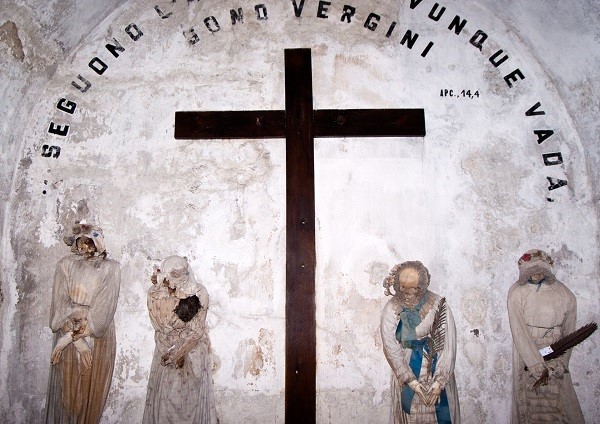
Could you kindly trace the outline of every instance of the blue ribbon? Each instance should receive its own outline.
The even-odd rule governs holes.
[[[417,339],[416,334],[416,327],[421,323],[420,312],[428,297],[428,291],[413,308],[403,307],[399,314],[399,322],[396,331],[395,336],[398,341],[402,343],[405,348],[412,348],[411,343]]]
[[[414,375],[419,377],[423,359],[423,351],[428,348],[425,339],[413,340],[410,347],[412,350],[409,365]],[[402,386],[401,397],[401,402],[402,408],[405,413],[410,414],[411,405],[415,392],[406,384]],[[434,356],[434,364],[437,359],[437,355]]]
[[[420,310],[429,296],[425,295],[421,300],[414,308],[403,308],[399,314],[400,318],[395,334],[396,338],[404,347],[412,350],[409,365],[414,375],[419,377],[423,359],[423,351],[430,352],[425,338],[420,339],[416,339],[416,327],[421,323],[420,314]],[[445,388],[441,392],[439,400],[435,407],[438,424],[451,424],[451,419],[448,399]],[[401,405],[404,412],[410,415],[410,409],[415,393],[406,383],[402,388],[401,393]],[[433,359],[431,374],[435,372],[438,356],[436,352]]]
[[[440,395],[439,402],[436,406],[436,416],[439,424],[451,424],[451,418],[448,398],[445,389],[443,389]]]

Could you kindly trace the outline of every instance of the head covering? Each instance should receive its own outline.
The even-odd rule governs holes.
[[[78,238],[85,236],[93,240],[98,255],[102,255],[106,251],[102,229],[99,227],[84,223],[85,222],[76,222],[71,231],[72,234],[64,237],[64,242],[69,246],[71,246],[71,250],[75,253],[77,253],[77,249],[76,242]]]
[[[156,273],[158,287],[162,286],[166,278],[175,286],[175,296],[180,299],[183,299],[196,294],[201,290],[201,286],[197,283],[188,263],[187,258],[179,256],[169,256],[162,261],[160,269]]]
[[[546,252],[538,249],[530,249],[518,259],[519,275],[518,284],[526,284],[533,274],[542,274],[545,278],[544,282],[550,284],[555,281],[555,277],[552,271],[553,260],[551,258]]]

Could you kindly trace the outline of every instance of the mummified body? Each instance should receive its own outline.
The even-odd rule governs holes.
[[[570,357],[570,351],[555,359],[545,362],[539,350],[548,346],[574,331],[576,326],[576,300],[573,294],[564,284],[557,280],[551,270],[552,260],[548,254],[539,250],[530,250],[521,257],[518,262],[520,274],[518,281],[511,286],[508,295],[508,312],[513,341],[513,371],[512,424],[530,424],[544,422],[577,424],[585,422],[575,393],[568,368]],[[543,384],[533,388],[546,374],[549,378]]]
[[[385,306],[381,318],[381,332],[385,356],[392,369],[392,406],[390,416],[390,423],[460,423],[460,413],[454,373],[454,368],[456,349],[456,332],[452,315],[443,298],[428,290],[430,275],[426,268],[418,261],[410,261],[395,266],[385,280],[386,294],[394,294]],[[394,287],[395,293],[391,293],[390,287]]]
[[[118,263],[107,259],[101,229],[85,224],[77,224],[73,229],[73,235],[64,239],[75,254],[62,258],[57,265],[54,278],[50,322],[50,326],[55,335],[52,356],[46,410],[46,423],[81,423],[91,424],[99,422],[104,408],[113,373],[116,345],[115,327],[113,322],[120,286],[120,271]]]
[[[208,292],[202,284],[197,283],[188,265],[187,258],[172,256],[165,259],[153,277],[153,287],[149,290],[147,302],[150,318],[155,331],[155,350],[151,368],[143,420],[144,424],[181,423],[192,423],[213,424],[217,422],[213,392],[210,353],[210,343],[205,326],[205,322],[209,300]]]

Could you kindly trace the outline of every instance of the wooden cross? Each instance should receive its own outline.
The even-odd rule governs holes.
[[[286,329],[285,344],[285,423],[314,423],[316,419],[316,378],[315,237],[314,162],[314,137],[413,137],[425,135],[424,109],[334,110],[313,110],[311,58],[310,49],[285,49],[285,110],[241,111],[175,112],[175,139],[211,139],[286,138]]]

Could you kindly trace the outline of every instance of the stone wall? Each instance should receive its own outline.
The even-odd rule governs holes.
[[[427,134],[424,138],[318,138],[315,148],[317,255],[317,422],[386,422],[388,414],[390,373],[381,348],[378,317],[386,301],[381,282],[395,263],[419,258],[431,269],[433,290],[446,295],[456,321],[459,347],[456,369],[464,422],[504,423],[510,406],[511,341],[505,305],[508,288],[516,279],[518,256],[534,246],[548,251],[555,259],[557,277],[573,290],[579,301],[579,325],[598,319],[598,114],[599,10],[586,2],[533,1],[526,6],[507,1],[452,2],[404,1],[230,3],[216,2],[101,2],[8,2],[0,13],[0,41],[2,97],[2,272],[0,276],[1,349],[0,409],[10,422],[38,422],[43,414],[52,334],[47,325],[54,264],[69,251],[61,238],[76,219],[96,223],[104,229],[109,255],[122,265],[122,286],[115,320],[118,334],[117,362],[104,422],[140,422],[154,342],[145,299],[153,266],[170,254],[185,255],[212,297],[207,320],[212,341],[217,409],[221,422],[284,422],[285,224],[285,149],[284,140],[174,140],[174,111],[284,109],[284,48],[311,47],[315,108],[424,108]],[[574,350],[571,371],[587,422],[600,421],[597,336]]]

